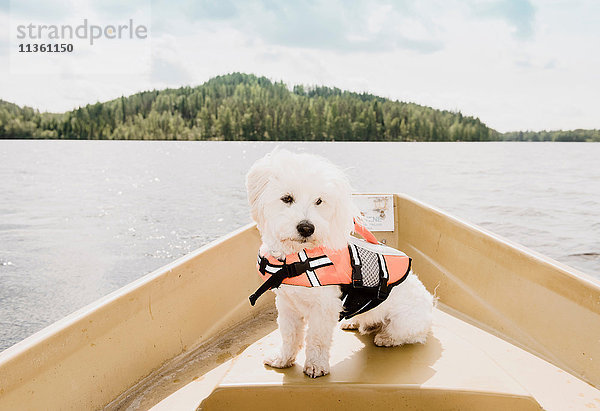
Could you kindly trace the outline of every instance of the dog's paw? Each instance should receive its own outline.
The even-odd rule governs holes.
[[[306,361],[303,372],[308,376],[312,378],[317,378],[329,374],[329,364],[325,363],[325,364],[320,363],[311,361]]]
[[[384,333],[380,333],[376,335],[375,334],[374,341],[375,345],[381,347],[389,347],[402,345],[402,343],[400,343],[394,339],[388,334]]]
[[[264,359],[264,364],[274,368],[288,368],[292,366],[296,360],[287,358],[283,358],[278,354],[270,356]]]
[[[343,330],[357,330],[359,327],[358,323],[351,320],[343,320],[340,325],[340,328]]]

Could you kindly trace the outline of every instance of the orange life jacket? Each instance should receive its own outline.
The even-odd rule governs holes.
[[[268,290],[283,284],[310,287],[337,285],[341,286],[344,309],[340,318],[349,318],[375,307],[386,299],[390,289],[405,280],[410,270],[411,258],[402,252],[379,243],[373,234],[360,224],[355,223],[355,232],[361,235],[364,239],[351,238],[346,249],[332,250],[321,247],[303,250],[296,254],[287,255],[284,261],[279,260],[270,255],[258,255],[257,267],[260,275],[265,282],[249,299],[253,306],[259,297]]]

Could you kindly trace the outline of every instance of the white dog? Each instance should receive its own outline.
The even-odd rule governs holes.
[[[262,238],[261,255],[269,254],[282,261],[289,255],[316,247],[323,247],[332,250],[347,249],[357,212],[352,202],[350,184],[341,170],[323,158],[307,154],[295,154],[285,150],[276,149],[253,165],[248,173],[246,184],[252,217],[256,222]],[[329,358],[333,332],[343,308],[340,287],[335,285],[308,287],[283,284],[275,290],[279,329],[282,339],[281,348],[276,354],[265,360],[265,364],[279,369],[292,366],[300,349],[306,343],[306,359],[303,373],[314,378],[329,374]],[[402,283],[394,287],[385,301],[371,310],[342,322],[342,329],[357,329],[363,334],[375,332],[374,343],[378,346],[397,346],[409,343],[424,343],[431,327],[433,298],[416,276],[411,272]]]

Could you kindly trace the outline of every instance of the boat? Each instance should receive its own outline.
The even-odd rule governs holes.
[[[375,347],[372,336],[363,336],[354,331],[335,330],[330,374],[314,380],[302,374],[302,353],[293,367],[279,371],[263,365],[262,358],[279,343],[272,292],[264,295],[253,308],[247,298],[261,284],[255,265],[260,236],[253,223],[205,246],[91,304],[0,353],[0,409],[144,409],[163,410],[380,409],[583,410],[600,408],[600,284],[596,279],[403,194],[393,194],[386,217],[392,228],[374,233],[382,243],[401,249],[413,258],[413,269],[437,299],[433,328],[426,343],[390,348]]]

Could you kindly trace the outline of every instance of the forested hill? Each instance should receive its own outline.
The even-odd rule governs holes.
[[[288,140],[385,141],[478,141],[499,139],[499,135],[476,118],[464,116],[460,113],[438,110],[410,103],[394,101],[372,95],[342,91],[336,88],[295,86],[291,91],[283,82],[273,82],[264,77],[235,73],[214,78],[199,86],[143,92],[106,102],[89,105],[61,114],[42,113],[27,107],[21,108],[13,104],[0,101],[0,138],[118,139],[215,140]]]
[[[394,101],[369,94],[343,91],[336,88],[295,86],[291,91],[283,82],[273,82],[264,77],[235,73],[214,78],[200,86],[144,92],[106,102],[89,105],[62,114],[44,113],[0,100],[0,138],[117,139],[219,140],[398,141],[477,141],[500,140],[523,141],[600,141],[600,130],[587,130],[496,133],[476,118],[464,116],[460,113],[437,110],[416,104]]]
[[[200,86],[144,92],[106,102],[89,105],[62,114],[44,113],[0,100],[0,138],[117,139],[219,140],[398,141],[478,141],[499,140],[522,141],[600,141],[600,130],[587,130],[496,133],[476,118],[464,116],[460,113],[437,110],[416,104],[394,101],[369,94],[343,91],[336,88],[295,86],[291,91],[283,82],[273,82],[264,77],[235,73],[214,78]]]

